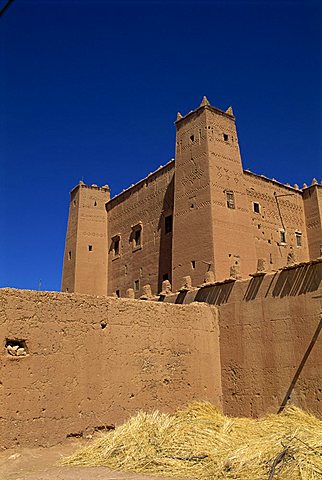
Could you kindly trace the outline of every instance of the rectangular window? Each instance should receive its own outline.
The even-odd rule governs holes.
[[[235,209],[235,203],[234,192],[230,191],[226,191],[226,197],[227,207],[231,209]]]
[[[113,256],[116,257],[120,256],[120,235],[117,235],[112,238],[112,248]]]
[[[119,298],[120,296],[120,290],[118,289],[117,288],[116,292],[115,292],[117,297]]]
[[[258,214],[260,214],[260,204],[257,202],[253,202],[253,211]]]
[[[88,245],[88,251],[91,252],[93,250],[93,246],[92,245]]]
[[[302,245],[302,233],[298,232],[295,232],[296,244],[297,247],[301,247]]]
[[[71,260],[72,256],[72,252],[70,250],[68,253],[68,260]]]
[[[139,229],[134,232],[134,246],[137,247],[141,245],[141,229],[140,231]]]
[[[194,269],[196,268],[196,262],[197,261],[193,260],[191,262],[191,268]]]
[[[140,288],[140,282],[139,280],[135,280],[134,283],[134,291],[138,292]]]
[[[132,246],[133,250],[138,249],[142,247],[142,224],[140,223],[132,227],[132,234],[131,232]]]
[[[281,244],[285,244],[286,242],[286,234],[285,230],[280,230],[280,242]]]
[[[169,215],[165,217],[165,233],[167,234],[172,232],[173,218],[173,216],[171,215]]]
[[[223,136],[225,142],[227,142],[229,138],[228,135],[229,134],[224,133]]]

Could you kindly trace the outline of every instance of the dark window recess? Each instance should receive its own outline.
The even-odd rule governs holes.
[[[97,202],[95,200],[94,202],[94,206],[97,206]]]
[[[120,239],[118,238],[114,238],[113,241],[113,252],[114,256],[118,256],[120,253]]]
[[[286,232],[283,230],[281,230],[280,233],[280,243],[286,243]]]
[[[141,229],[136,229],[134,232],[134,247],[138,247],[141,246]]]
[[[260,212],[260,204],[257,202],[253,202],[253,210],[254,212],[259,214]]]
[[[92,245],[88,245],[88,251],[91,252],[93,250],[93,246]]]
[[[229,137],[227,136],[229,135],[224,133],[223,136],[225,142],[228,142]]]
[[[227,207],[231,209],[235,209],[235,200],[234,193],[231,191],[226,191],[226,197]]]
[[[195,139],[194,135],[191,135],[190,138],[191,143],[193,143]]]
[[[170,274],[166,273],[164,274],[163,275],[163,281],[168,280],[169,280],[169,275]]]
[[[195,269],[196,267],[196,262],[197,261],[193,260],[192,259],[191,264],[192,269]]]
[[[301,245],[302,247],[302,234],[300,232],[296,232],[295,234],[296,242],[296,246],[300,247]]]
[[[72,252],[70,250],[68,253],[68,260],[71,260],[72,256]]]
[[[134,291],[137,291],[135,292],[139,291],[140,287],[140,282],[139,280],[135,280],[134,283]]]
[[[115,293],[116,293],[117,297],[120,297],[120,291],[118,288]]]
[[[172,232],[173,220],[173,216],[171,215],[169,215],[165,217],[165,233],[167,234]]]

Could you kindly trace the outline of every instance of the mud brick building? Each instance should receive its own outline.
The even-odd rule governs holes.
[[[136,299],[141,296],[143,285],[150,285],[153,293],[160,293],[163,280],[170,280],[174,292],[181,287],[183,277],[191,276],[193,286],[202,284],[208,271],[213,271],[218,282],[232,276],[244,278],[259,270],[271,272],[294,262],[307,262],[321,256],[321,236],[322,186],[314,178],[312,185],[299,188],[243,170],[234,115],[231,107],[224,111],[212,106],[205,96],[199,107],[183,117],[179,112],[176,123],[176,158],[111,199],[108,186],[86,185],[82,182],[72,189],[65,249],[62,286],[62,291],[101,295],[128,296],[128,289],[134,289]]]

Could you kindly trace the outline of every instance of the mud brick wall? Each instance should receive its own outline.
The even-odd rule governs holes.
[[[290,395],[291,403],[322,416],[322,330],[313,346],[314,334],[318,334],[318,329],[321,319],[321,306],[322,292],[320,287],[322,263],[304,265],[270,275],[255,277],[248,281],[235,282],[231,291],[224,303],[218,306],[219,314],[223,399],[224,412],[229,415],[258,416],[268,412],[277,412],[297,372],[299,377]],[[305,356],[312,341],[313,347],[306,361]]]
[[[4,289],[0,291],[0,334],[1,342],[0,365],[0,443],[1,447],[11,447],[17,445],[51,445],[59,442],[68,436],[77,436],[120,423],[140,409],[170,411],[194,399],[208,399],[220,406],[221,398],[221,381],[216,308],[203,304],[197,304],[185,306],[74,294],[27,291]],[[11,351],[16,345],[26,353],[18,356]]]

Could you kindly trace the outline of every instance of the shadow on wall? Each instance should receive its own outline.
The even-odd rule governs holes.
[[[316,263],[314,264],[308,264],[291,269],[282,271],[279,275],[272,292],[272,296],[275,297],[294,296],[316,291],[319,287],[322,276],[322,263]]]
[[[262,276],[253,277],[250,281],[244,296],[243,299],[245,301],[250,301],[255,299],[262,283],[264,279],[264,275],[260,275]]]
[[[316,291],[319,287],[322,276],[322,263],[316,263],[314,264],[308,264],[284,270],[279,273],[275,273],[271,280],[265,296],[267,298],[270,294],[274,297],[294,296]],[[265,276],[253,277],[250,281],[244,296],[242,300],[249,301],[254,300],[257,295]]]
[[[172,218],[171,221],[171,231],[166,232],[165,227],[165,220],[166,216],[173,215],[174,199],[174,177],[172,177],[171,181],[168,186],[165,193],[164,198],[162,209],[162,213],[159,219],[158,228],[160,231],[160,246],[159,255],[158,278],[158,292],[160,292],[162,287],[162,283],[164,280],[168,280],[172,283],[171,273],[172,271]]]
[[[234,285],[234,281],[223,284],[205,287],[200,288],[196,295],[194,301],[203,302],[214,305],[220,305],[228,302],[228,300]]]

